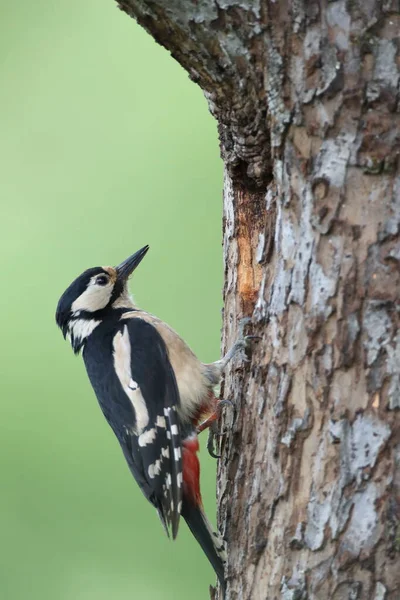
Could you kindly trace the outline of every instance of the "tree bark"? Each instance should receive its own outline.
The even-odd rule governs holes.
[[[219,128],[222,156],[225,163],[224,206],[225,311],[223,341],[225,348],[234,342],[240,317],[251,317],[250,332],[261,337],[245,367],[237,361],[227,374],[222,395],[235,401],[236,410],[225,414],[222,425],[229,432],[221,443],[219,471],[219,525],[228,542],[227,600],[256,600],[394,600],[400,598],[400,441],[399,420],[400,398],[400,150],[399,1],[393,0],[284,1],[264,0],[119,0],[119,4],[167,48],[202,88]]]

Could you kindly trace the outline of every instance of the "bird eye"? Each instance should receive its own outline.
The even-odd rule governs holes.
[[[105,275],[99,275],[96,279],[96,284],[102,286],[107,285],[108,281],[108,277]]]

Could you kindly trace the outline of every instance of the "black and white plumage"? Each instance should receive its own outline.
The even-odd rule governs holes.
[[[181,449],[176,408],[179,403],[179,395],[174,373],[169,361],[165,345],[161,337],[149,323],[135,318],[126,318],[117,310],[114,319],[104,320],[88,339],[83,355],[89,378],[104,414],[119,442],[132,473],[149,501],[155,506],[167,531],[171,529],[173,538],[177,535],[182,496],[182,468]]]
[[[224,584],[224,545],[218,533],[213,530],[204,513],[200,492],[197,432],[205,428],[199,424],[205,415],[212,413],[205,425],[215,420],[218,402],[213,393],[213,387],[218,383],[224,368],[237,351],[246,345],[244,339],[239,340],[224,358],[212,364],[202,364],[182,339],[165,323],[135,306],[128,293],[128,278],[147,253],[147,245],[116,267],[96,267],[85,271],[66,290],[58,303],[56,320],[64,335],[68,337],[75,353],[82,353],[88,375],[104,415],[116,435],[130,469],[146,498],[154,505],[167,532],[176,538],[181,513],[211,562],[223,587]]]

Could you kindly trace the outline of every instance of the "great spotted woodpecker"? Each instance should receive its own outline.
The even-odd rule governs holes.
[[[224,358],[210,364],[200,362],[184,341],[166,324],[156,317],[138,308],[131,299],[128,290],[128,279],[150,248],[145,246],[116,267],[96,267],[88,269],[75,279],[60,298],[56,313],[56,322],[70,342],[75,353],[82,353],[88,375],[104,415],[115,434],[131,471],[146,498],[155,506],[167,534],[177,535],[180,515],[182,515],[213,567],[222,587],[224,587],[224,543],[219,534],[213,530],[203,511],[199,480],[200,468],[197,453],[199,446],[197,433],[216,420],[219,405],[212,389],[219,383],[224,368],[233,356],[247,345],[247,338],[241,337]]]

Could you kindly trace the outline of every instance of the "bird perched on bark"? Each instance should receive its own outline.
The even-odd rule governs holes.
[[[182,515],[213,567],[223,587],[225,553],[223,539],[211,526],[203,510],[199,481],[200,469],[197,453],[199,446],[197,434],[217,419],[218,402],[212,389],[219,383],[223,371],[230,359],[241,349],[246,347],[248,338],[241,337],[224,358],[210,364],[200,362],[181,337],[160,319],[140,309],[133,303],[128,290],[128,279],[150,248],[145,246],[116,267],[95,267],[87,270],[74,280],[60,298],[56,313],[56,322],[70,342],[75,353],[82,353],[89,378],[104,415],[115,434],[131,471],[143,493],[156,509],[167,534],[177,536],[179,520]]]

